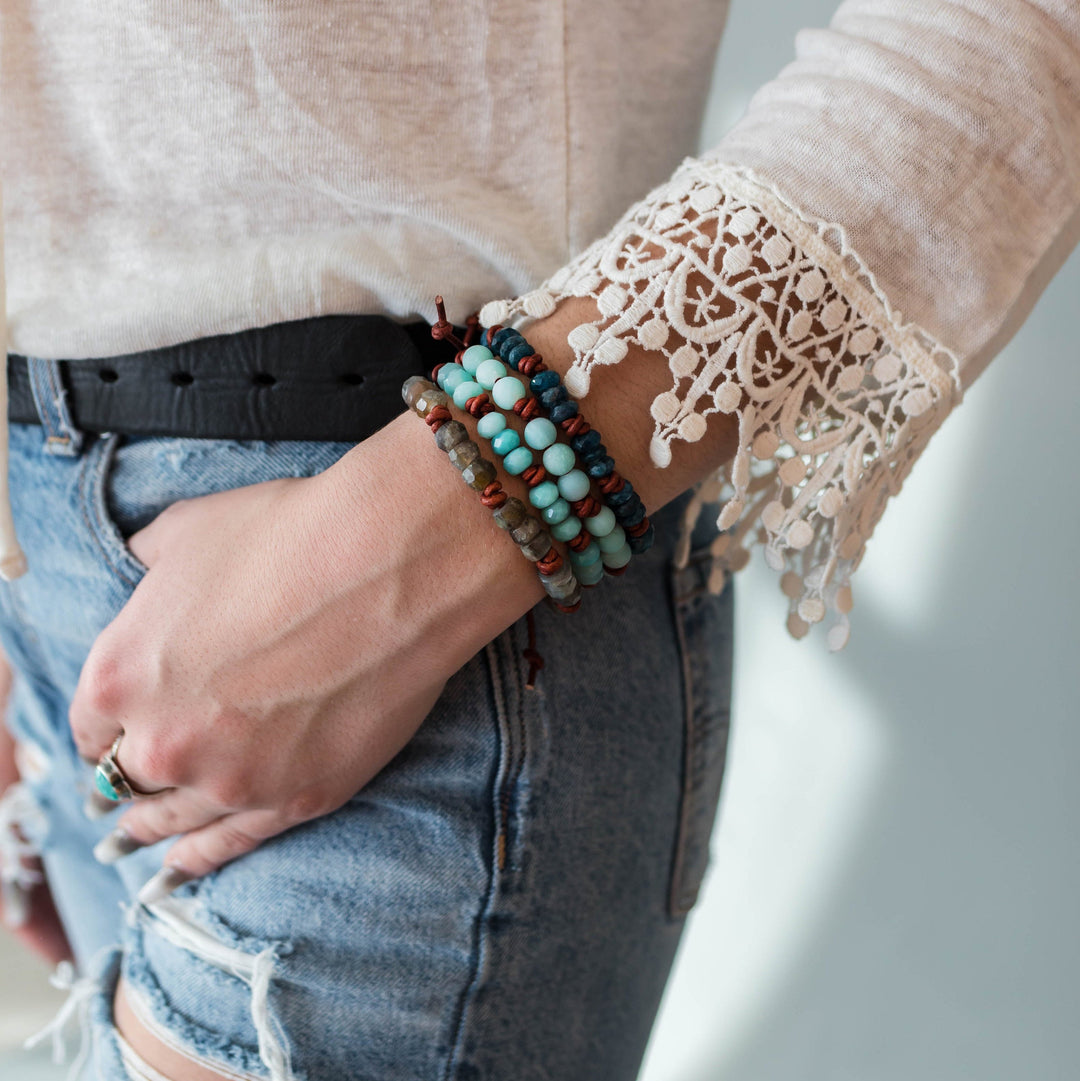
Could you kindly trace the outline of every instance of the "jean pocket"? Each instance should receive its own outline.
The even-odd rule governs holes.
[[[133,588],[149,570],[130,548],[128,539],[174,502],[283,477],[310,477],[327,469],[356,444],[343,441],[301,440],[243,440],[156,436],[128,436],[121,433],[107,433],[93,440],[86,452],[84,495],[86,516],[113,570]]]
[[[686,567],[671,570],[671,591],[684,686],[684,748],[680,806],[668,901],[669,913],[676,918],[686,915],[695,904],[709,860],[709,846],[720,795],[728,747],[732,677],[734,595],[730,579],[719,594],[710,593],[707,586],[711,557],[707,547],[691,551]]]

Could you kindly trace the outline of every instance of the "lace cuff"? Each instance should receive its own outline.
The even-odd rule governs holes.
[[[719,593],[729,573],[747,565],[751,543],[760,543],[790,602],[788,630],[798,638],[833,613],[827,641],[834,650],[847,644],[850,579],[890,495],[897,492],[923,447],[961,396],[958,357],[892,307],[838,225],[815,221],[792,206],[775,188],[749,170],[706,158],[686,160],[670,180],[628,211],[613,229],[540,287],[514,300],[491,302],[480,312],[483,324],[518,324],[550,314],[561,297],[592,297],[599,317],[575,327],[567,337],[575,359],[563,382],[578,398],[587,395],[594,366],[618,364],[632,345],[663,355],[672,376],[672,388],[653,399],[650,457],[659,468],[670,464],[673,440],[699,441],[713,413],[733,414],[738,419],[738,449],[734,458],[699,485],[687,512],[678,552],[679,566],[686,564],[691,530],[705,503],[721,502],[708,588]]]

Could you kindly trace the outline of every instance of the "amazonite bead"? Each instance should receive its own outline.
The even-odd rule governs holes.
[[[546,418],[538,417],[529,421],[524,428],[524,435],[526,443],[535,449],[543,450],[555,443],[557,438],[557,430],[554,424]]]
[[[563,521],[552,526],[551,531],[552,535],[557,539],[564,542],[573,539],[581,530],[582,526],[580,518],[572,516]]]
[[[627,543],[625,531],[622,526],[616,525],[611,532],[601,537],[596,537],[596,543],[602,552],[613,552],[619,549],[623,544]]]
[[[595,537],[603,537],[609,534],[617,524],[613,511],[605,505],[596,515],[584,519],[586,529]]]
[[[512,410],[514,405],[520,400],[526,397],[527,391],[521,380],[513,376],[507,375],[496,381],[492,389],[492,398],[497,406],[505,410]]]
[[[598,584],[604,576],[604,567],[602,563],[598,561],[595,563],[584,566],[575,567],[575,573],[581,586],[590,586]]]
[[[447,394],[452,395],[454,390],[461,383],[468,380],[469,376],[460,365],[452,363],[446,363],[439,371],[437,378],[439,385]]]
[[[491,447],[501,458],[520,446],[520,435],[515,429],[509,428],[505,428],[491,438]]]
[[[632,553],[629,545],[624,543],[622,547],[614,552],[608,553],[601,553],[601,558],[605,566],[613,569],[617,569],[626,565],[632,557]]]
[[[487,347],[480,345],[473,345],[464,351],[461,358],[461,365],[468,373],[473,374],[477,372],[479,365],[485,361],[493,358],[494,354]]]
[[[532,452],[529,448],[519,446],[507,454],[503,459],[503,468],[511,475],[519,475],[534,462]]]
[[[464,409],[469,399],[478,396],[484,392],[483,388],[473,380],[468,380],[459,383],[452,393],[452,399],[457,407]]]
[[[480,418],[477,424],[478,433],[483,437],[490,440],[507,427],[507,421],[504,415],[500,412],[493,410]]]
[[[558,479],[557,483],[562,496],[572,503],[583,498],[588,494],[590,485],[589,479],[585,473],[578,469],[573,469]]]
[[[502,361],[494,358],[482,361],[475,371],[474,376],[475,380],[487,390],[492,389],[497,380],[508,374],[508,369]]]
[[[568,503],[560,497],[553,503],[542,510],[541,515],[543,521],[549,525],[555,525],[565,520],[571,513],[571,509]]]
[[[556,476],[563,476],[575,468],[576,458],[574,452],[570,446],[564,443],[555,443],[545,450],[543,456],[543,465],[548,472]]]
[[[529,499],[533,506],[539,509],[547,508],[560,499],[559,491],[557,485],[551,481],[543,481],[529,491]]]
[[[570,559],[572,564],[576,567],[587,566],[597,562],[601,559],[601,552],[594,542],[590,542],[588,546],[581,551],[570,550]]]

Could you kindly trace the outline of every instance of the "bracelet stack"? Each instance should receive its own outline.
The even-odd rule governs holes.
[[[633,555],[649,550],[656,534],[632,485],[618,474],[599,433],[588,424],[556,372],[549,369],[519,331],[496,326],[483,333],[484,344],[466,344],[479,326],[472,318],[465,343],[455,337],[438,298],[439,320],[432,328],[432,336],[459,346],[455,361],[437,365],[431,374],[439,386],[416,375],[406,380],[402,390],[405,402],[433,428],[436,442],[492,512],[497,525],[508,532],[527,558],[534,562],[551,605],[564,613],[578,610],[582,587],[596,586],[605,574],[622,575]],[[529,500],[541,517],[530,514],[523,502],[503,491],[495,463],[484,458],[464,424],[451,418],[450,403],[477,418],[477,433],[489,443],[508,474],[520,477],[529,487]],[[525,421],[521,433],[508,424],[510,413]],[[570,560],[565,563],[555,541],[566,543]],[[590,492],[595,480],[602,499]],[[570,442],[558,441],[560,429]],[[527,384],[512,371],[528,377]]]

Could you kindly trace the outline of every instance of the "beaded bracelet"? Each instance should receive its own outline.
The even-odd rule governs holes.
[[[573,448],[557,441],[558,431],[549,419],[535,415],[526,421],[523,434],[527,445],[522,446],[522,434],[507,424],[506,413],[517,412],[524,420],[538,409],[535,403],[530,406],[528,392],[520,379],[508,374],[507,367],[484,346],[474,345],[459,353],[460,363],[438,364],[435,374],[438,383],[457,405],[478,418],[478,433],[488,440],[509,474],[520,476],[530,487],[529,499],[556,538],[569,544],[570,559],[581,585],[591,588],[601,580],[605,571],[620,574],[632,555],[612,512],[590,495],[590,478],[578,468]],[[542,453],[542,465],[535,462],[534,451]]]
[[[538,576],[548,596],[547,601],[560,612],[574,612],[581,606],[581,588],[573,570],[553,542],[552,536],[516,497],[506,495],[497,477],[496,465],[481,456],[479,446],[469,438],[467,427],[452,418],[448,408],[449,396],[424,377],[410,376],[403,384],[402,395],[407,405],[425,420],[434,433],[436,445],[444,451],[470,487],[481,493],[481,502],[490,509],[497,525],[509,533],[524,555],[537,566]]]
[[[484,335],[488,345],[513,369],[530,377],[530,388],[543,411],[571,437],[571,445],[585,463],[588,474],[597,481],[605,502],[627,534],[627,543],[632,553],[637,554],[647,551],[655,540],[655,530],[645,513],[644,505],[630,482],[617,473],[598,432],[581,415],[579,403],[571,398],[558,372],[548,369],[542,358],[517,330],[496,326],[487,330]]]

